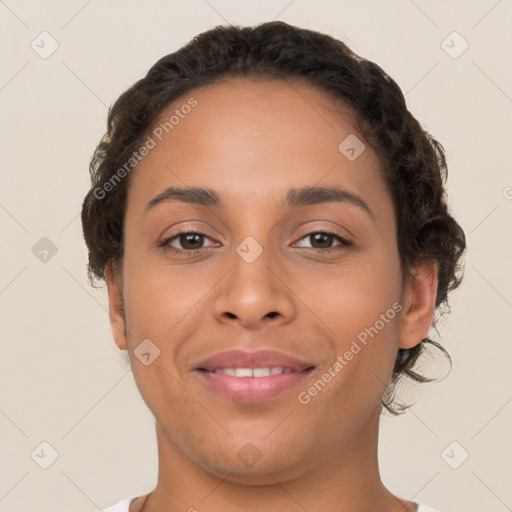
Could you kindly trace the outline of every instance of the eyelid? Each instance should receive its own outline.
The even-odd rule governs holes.
[[[306,228],[302,227],[299,231],[299,234],[296,239],[301,239],[306,236],[316,233],[323,233],[331,235],[337,237],[342,238],[346,242],[352,244],[356,238],[354,234],[346,228],[339,225],[340,224],[335,224],[330,221],[320,221],[318,222],[327,222],[334,225],[331,227],[326,227],[325,224],[320,226],[316,225],[312,226],[310,222],[305,223],[300,226],[304,226],[304,224],[308,224]]]
[[[162,243],[180,235],[190,233],[202,235],[211,239],[223,240],[223,236],[216,229],[212,227],[210,223],[197,219],[198,220],[192,218],[185,221],[176,222],[166,227],[164,233],[171,233],[170,235],[160,236]],[[212,236],[206,233],[214,233]],[[200,226],[196,225],[197,222]]]

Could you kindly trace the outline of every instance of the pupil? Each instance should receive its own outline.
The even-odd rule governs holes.
[[[195,249],[194,242],[196,242],[197,243],[202,235],[196,234],[185,234],[187,235],[182,235],[181,238],[180,242],[183,248]],[[193,245],[190,248],[189,244]]]
[[[317,233],[313,235],[313,237],[315,242],[319,242],[322,247],[319,248],[321,248],[330,247],[330,243],[332,238],[332,236],[324,233]]]

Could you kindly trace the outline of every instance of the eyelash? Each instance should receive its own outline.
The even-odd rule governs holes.
[[[176,254],[184,254],[191,256],[201,252],[208,248],[203,247],[198,249],[193,249],[189,250],[183,249],[176,249],[168,244],[183,235],[192,234],[210,238],[205,234],[192,229],[187,229],[177,233],[163,241],[159,246],[165,250],[170,251]],[[317,231],[313,231],[305,234],[298,240],[302,240],[316,234],[323,234],[332,237],[340,242],[342,247],[347,248],[352,246],[353,244],[341,236],[331,232],[322,230]],[[335,248],[330,247],[325,249],[313,248],[307,248],[322,254],[336,252]]]

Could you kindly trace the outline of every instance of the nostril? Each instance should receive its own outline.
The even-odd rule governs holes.
[[[269,317],[272,318],[278,315],[278,313],[276,312],[271,312],[266,315],[267,316]]]
[[[230,312],[226,312],[225,314],[230,318],[237,318],[236,315]]]

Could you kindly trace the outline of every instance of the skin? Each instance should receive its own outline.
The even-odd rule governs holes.
[[[158,482],[145,504],[143,496],[132,503],[130,511],[167,511],[230,512],[361,511],[401,512],[416,510],[414,504],[393,495],[380,480],[377,456],[378,430],[382,397],[389,380],[398,348],[411,348],[427,335],[433,318],[437,285],[436,265],[427,263],[416,268],[412,278],[402,279],[393,206],[377,154],[354,128],[348,107],[308,83],[239,78],[200,88],[173,102],[161,115],[164,121],[192,95],[199,103],[148,154],[130,177],[125,224],[125,254],[119,274],[106,267],[111,324],[117,346],[129,353],[134,377],[143,398],[155,417],[159,459]],[[316,369],[297,387],[261,404],[246,405],[226,399],[207,388],[192,369],[195,363],[216,352],[236,347],[276,349],[314,364]],[[345,353],[359,333],[371,326],[398,301],[403,309],[306,405],[297,400],[298,393],[309,388]],[[374,215],[348,202],[330,202],[292,208],[281,206],[288,189],[316,185],[341,187],[363,198]],[[144,213],[149,201],[170,186],[200,186],[212,188],[225,203],[221,209],[169,200]],[[206,236],[193,242],[201,252],[187,255],[187,239],[173,239],[172,247],[183,250],[179,255],[158,245],[187,227]],[[356,134],[367,147],[355,161],[348,160],[337,147],[349,134]],[[160,349],[160,356],[146,367],[133,353],[143,339],[149,339]],[[249,264],[234,250],[249,235],[264,249],[255,261]],[[244,466],[236,455],[249,442],[256,446],[262,457],[251,467]],[[347,247],[335,238],[318,243],[311,233],[334,233],[353,243]]]

